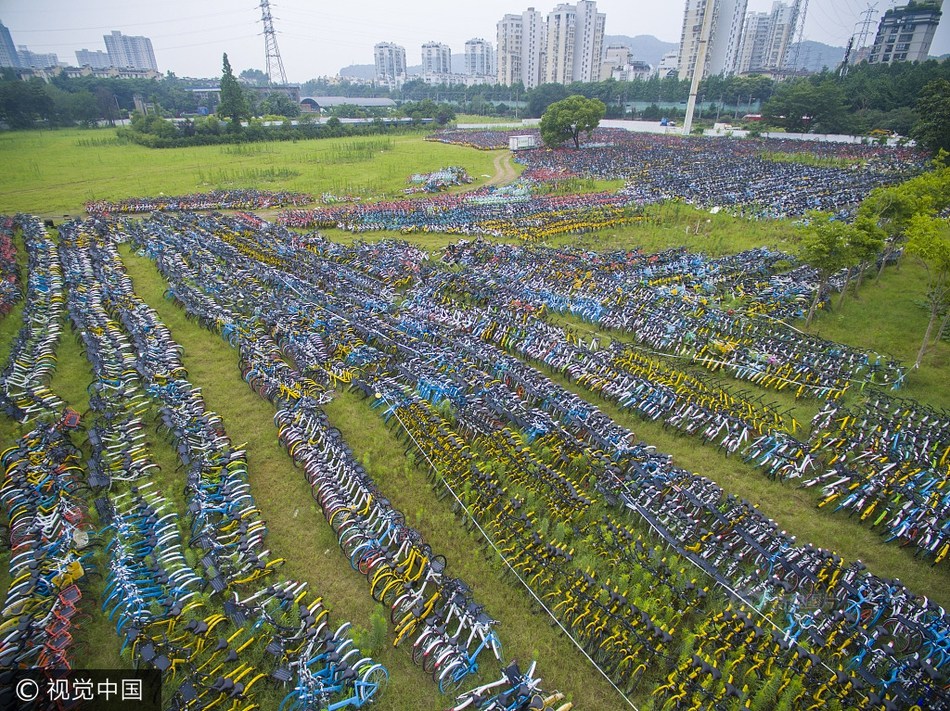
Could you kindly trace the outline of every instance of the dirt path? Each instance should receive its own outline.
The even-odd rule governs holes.
[[[503,185],[512,182],[517,178],[517,174],[511,162],[513,154],[509,151],[495,157],[493,165],[494,169],[494,175],[483,184],[486,185]]]

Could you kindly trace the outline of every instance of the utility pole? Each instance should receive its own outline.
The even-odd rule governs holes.
[[[849,38],[846,48],[844,56],[839,72],[839,77],[845,77],[848,72],[849,61],[854,42],[854,36]]]
[[[796,0],[795,18],[798,23],[798,29],[796,46],[792,63],[792,68],[796,69],[800,69],[799,59],[803,42],[805,23],[808,6],[808,0]]]
[[[265,39],[266,73],[271,84],[275,83],[274,71],[279,72],[280,85],[286,87],[288,83],[278,46],[270,8],[269,0],[261,0],[260,6],[262,14],[263,34]]]
[[[705,0],[703,18],[697,52],[684,121],[683,134],[687,136],[690,134],[699,86],[705,72],[706,60],[712,23],[716,8],[714,7],[716,0]]]
[[[870,33],[870,28],[873,22],[872,16],[877,13],[876,4],[869,3],[867,9],[862,13],[861,13],[864,18],[860,25],[861,27],[856,44],[856,49],[859,50],[866,45],[867,38]]]

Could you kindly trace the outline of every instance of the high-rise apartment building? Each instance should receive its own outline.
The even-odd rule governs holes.
[[[39,53],[29,50],[27,46],[22,45],[17,48],[17,52],[19,67],[23,68],[40,69],[48,69],[58,66],[58,56],[54,53]]]
[[[746,14],[734,70],[735,73],[778,70],[786,67],[788,51],[793,38],[798,18],[800,0],[796,0],[791,4],[777,1],[773,3],[770,13],[751,12]]]
[[[112,65],[111,60],[108,53],[100,50],[93,51],[86,49],[76,50],[77,67],[82,67],[87,66],[93,69],[109,69]]]
[[[406,62],[406,52],[404,47],[388,42],[383,42],[375,44],[374,51],[376,81],[393,89],[400,87],[406,80],[407,73]]]
[[[569,83],[573,81],[593,82],[599,80],[605,21],[605,13],[598,13],[595,0],[579,0],[576,5],[559,4],[545,17],[532,7],[520,15],[506,14],[497,25],[497,62],[499,83],[509,85],[520,80],[529,89],[546,82]]]
[[[605,14],[597,12],[596,3],[592,0],[579,0],[576,5],[560,4],[547,16],[547,28],[545,82],[568,84],[573,81],[590,82],[599,80],[605,20]]]
[[[678,69],[678,76],[681,80],[692,78],[698,57],[705,14],[708,5],[712,15],[703,77],[734,72],[739,51],[740,42],[747,6],[747,0],[687,0],[680,43]]]
[[[902,62],[925,61],[928,57],[932,41],[941,17],[942,0],[919,0],[886,10],[880,21],[876,37],[867,59],[869,64]]]
[[[112,66],[121,69],[127,68],[158,71],[157,64],[150,39],[143,36],[127,36],[118,31],[113,31],[108,35],[103,36]]]
[[[541,13],[531,7],[519,15],[507,14],[497,24],[497,55],[496,55],[498,83],[509,86],[521,81],[526,89],[532,89],[544,81],[544,60],[546,41],[545,21]]]
[[[771,23],[768,47],[766,51],[766,61],[765,68],[770,69],[782,69],[787,67],[789,59],[788,55],[794,36],[799,17],[799,10],[800,0],[795,0],[791,4],[780,2],[773,2],[771,14]]]
[[[465,59],[464,73],[469,76],[493,76],[495,72],[495,63],[494,50],[491,43],[481,38],[473,38],[465,43],[464,53]]]
[[[422,73],[424,77],[428,77],[448,75],[452,73],[451,62],[451,48],[447,44],[435,42],[427,42],[421,46]]]
[[[17,51],[12,39],[9,29],[0,22],[0,67],[20,67]]]

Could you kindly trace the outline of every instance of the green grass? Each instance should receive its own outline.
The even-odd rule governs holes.
[[[462,165],[475,179],[474,188],[486,181],[480,176],[493,174],[492,161],[499,151],[478,151],[426,140],[414,135],[379,136],[171,149],[150,149],[136,145],[120,145],[110,140],[115,137],[113,129],[0,132],[0,162],[9,169],[0,172],[0,213],[27,212],[50,218],[79,214],[88,200],[118,200],[134,196],[179,195],[224,188],[284,189],[311,193],[318,197],[323,192],[369,195],[400,195],[411,173],[430,172],[448,165]]]
[[[825,338],[891,355],[910,367],[914,362],[926,329],[929,313],[923,305],[926,291],[926,275],[923,268],[913,258],[905,257],[899,268],[891,267],[886,269],[878,281],[870,274],[856,297],[848,295],[841,309],[820,312],[808,330]],[[904,388],[892,393],[901,396],[911,397],[935,407],[950,408],[950,342],[941,341],[931,347],[926,354],[919,369],[909,371]]]
[[[674,247],[682,247],[711,256],[722,256],[757,247],[767,247],[788,251],[792,249],[795,237],[795,228],[788,221],[750,221],[720,212],[715,214],[682,202],[645,206],[640,217],[632,224],[619,228],[613,228],[580,236],[565,235],[551,241],[551,246],[576,245],[595,250],[627,249],[640,248],[647,253],[655,252]]]
[[[486,116],[474,114],[457,114],[454,123],[459,124],[502,124],[506,125],[521,124],[521,120],[513,118],[492,116]]]

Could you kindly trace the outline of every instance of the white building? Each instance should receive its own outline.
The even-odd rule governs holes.
[[[596,3],[592,0],[580,0],[576,5],[560,4],[547,16],[547,32],[545,82],[568,84],[573,81],[590,82],[597,81],[600,76],[605,14],[597,12]]]
[[[886,11],[880,21],[876,37],[867,60],[869,64],[902,62],[925,61],[928,57],[932,41],[941,17],[942,0],[919,0],[918,2],[892,8]]]
[[[611,77],[614,69],[630,64],[631,58],[630,48],[622,45],[611,45],[606,48],[601,66],[600,77],[601,82]]]
[[[58,66],[58,56],[54,53],[38,53],[30,50],[24,44],[17,47],[18,66],[22,68],[42,69],[46,69]]]
[[[628,63],[614,68],[611,73],[610,77],[617,81],[626,81],[647,80],[654,72],[653,66],[641,60],[632,60]]]
[[[747,6],[747,0],[687,0],[680,42],[678,69],[678,76],[680,80],[692,78],[698,55],[706,8],[708,4],[712,13],[709,40],[703,77],[734,72]]]
[[[451,48],[447,44],[435,42],[428,42],[422,45],[421,50],[422,73],[423,77],[437,77],[452,74],[451,59]]]
[[[19,67],[19,58],[12,37],[8,28],[0,22],[0,67]]]
[[[509,86],[521,81],[526,89],[532,89],[544,81],[544,56],[546,40],[545,21],[541,13],[531,7],[521,14],[506,14],[497,24],[497,51],[496,58],[498,83]]]
[[[762,69],[765,64],[766,49],[768,42],[771,17],[769,13],[749,12],[746,16],[736,63],[735,73],[740,74]]]
[[[407,74],[406,63],[406,52],[404,47],[388,42],[381,42],[374,45],[375,74],[377,83],[388,86],[391,90],[398,88],[406,81]]]
[[[657,76],[662,79],[672,76],[676,76],[678,72],[679,60],[679,54],[678,50],[666,54],[662,57],[660,62],[655,69]]]
[[[465,59],[464,73],[469,76],[494,77],[496,72],[494,50],[491,43],[481,38],[473,38],[465,43],[464,55]]]
[[[795,0],[792,4],[774,1],[770,15],[770,23],[768,41],[765,53],[765,63],[763,68],[769,70],[782,69],[787,67],[789,49],[793,39],[798,19],[799,7],[799,0]]]
[[[109,54],[100,50],[91,51],[87,49],[82,49],[75,52],[78,67],[82,67],[87,66],[93,69],[109,69],[112,65]]]
[[[127,68],[158,71],[157,64],[150,39],[143,36],[127,36],[118,31],[112,31],[110,35],[104,35],[104,41],[111,61],[111,65],[117,68]]]

